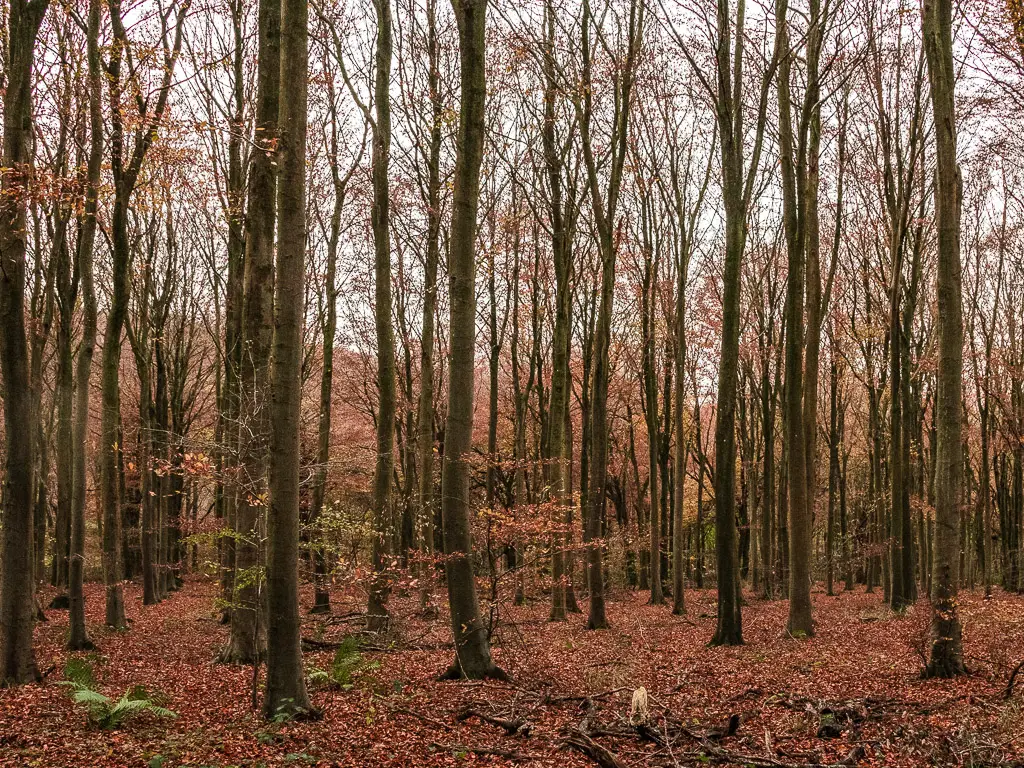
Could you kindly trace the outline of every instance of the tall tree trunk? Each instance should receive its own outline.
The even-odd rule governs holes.
[[[341,233],[341,217],[348,178],[343,180],[339,172],[337,160],[338,140],[338,126],[332,110],[331,135],[331,175],[335,194],[328,239],[324,305],[321,323],[322,361],[317,440],[317,465],[313,484],[309,523],[314,530],[310,536],[321,539],[325,533],[315,529],[322,514],[325,501],[330,449],[333,385],[334,346],[337,329],[337,305],[338,293],[336,279],[338,251]],[[314,579],[314,604],[309,612],[316,614],[330,613],[330,595],[327,579],[327,562],[322,541],[317,541],[312,548]]]
[[[391,492],[394,470],[394,435],[397,404],[394,331],[392,321],[389,167],[391,137],[390,86],[392,43],[390,0],[374,0],[377,21],[374,79],[375,116],[372,125],[372,172],[373,202],[371,214],[374,247],[375,301],[374,309],[377,347],[377,373],[378,407],[376,429],[376,460],[373,481],[373,504],[374,526],[372,552],[374,576],[370,587],[367,612],[369,631],[380,631],[387,627],[389,617],[386,604],[390,591],[388,555],[393,555],[390,545],[394,538]]]
[[[164,595],[157,592],[156,559],[155,547],[158,538],[159,508],[162,502],[157,475],[151,470],[152,462],[158,459],[154,450],[157,439],[156,408],[153,397],[152,374],[152,353],[150,343],[150,332],[156,312],[151,307],[155,245],[151,242],[146,252],[136,304],[136,327],[134,332],[128,323],[128,335],[134,354],[139,385],[139,431],[137,443],[137,460],[140,482],[140,536],[143,585],[143,605],[156,604]]]
[[[230,532],[237,529],[238,486],[230,477],[236,472],[239,446],[238,423],[241,414],[239,380],[243,359],[243,332],[244,282],[246,238],[245,234],[246,174],[242,151],[245,126],[244,108],[246,95],[244,68],[246,54],[243,27],[244,0],[230,0],[234,48],[232,60],[232,127],[228,141],[227,219],[228,229],[227,245],[228,271],[225,299],[224,341],[222,390],[218,421],[220,444],[217,455],[220,472],[217,488],[218,513],[222,520],[223,535],[218,540],[220,564],[221,597],[224,604],[230,606],[234,600],[235,538]],[[230,608],[224,611],[223,619],[230,619]]]
[[[952,50],[952,0],[924,0],[923,30],[934,116],[936,143],[936,220],[938,232],[938,266],[937,273],[939,358],[938,363],[936,409],[936,519],[932,595],[932,643],[927,675],[934,677],[950,677],[965,673],[962,646],[962,633],[957,604],[959,573],[957,524],[961,471],[961,410],[963,331],[961,273],[959,241],[960,235],[961,181],[956,159],[956,121],[954,103],[955,74]]]
[[[836,358],[837,350],[833,344],[830,368],[830,396],[829,441],[829,466],[828,499],[825,547],[826,573],[826,593],[830,596],[834,594],[835,558],[836,503],[837,499],[839,476],[838,385],[838,367]]]
[[[434,575],[434,520],[435,512],[434,489],[434,346],[438,264],[440,259],[440,161],[442,117],[443,107],[440,94],[439,49],[436,25],[436,0],[427,0],[427,37],[429,64],[428,83],[431,105],[431,123],[427,156],[427,234],[420,360],[420,387],[417,410],[417,440],[419,483],[419,517],[421,554],[424,559],[420,576],[420,611],[426,614],[435,610],[432,604]]]
[[[531,375],[525,388],[522,381],[521,362],[519,348],[520,326],[520,294],[522,253],[519,214],[519,182],[513,169],[512,194],[512,206],[515,218],[512,248],[513,258],[510,353],[511,360],[514,415],[514,496],[512,504],[514,511],[513,519],[521,517],[528,502],[526,479],[527,441],[527,413],[533,381],[534,365],[529,366]],[[514,540],[506,546],[506,569],[513,571],[514,585],[514,601],[516,605],[525,605],[525,589],[519,541]]]
[[[901,378],[904,372],[901,364],[902,338],[902,328],[900,306],[903,292],[902,263],[903,248],[898,244],[894,250],[890,291],[889,342],[890,374],[890,428],[889,461],[890,489],[889,499],[890,575],[889,604],[894,611],[904,610],[909,603],[905,581],[907,575],[903,567],[905,539],[903,505],[905,480],[904,475],[903,450],[904,430],[902,413],[903,405]]]
[[[759,534],[759,549],[762,559],[762,576],[761,593],[764,598],[771,600],[775,593],[775,569],[773,524],[775,493],[775,423],[778,382],[781,366],[776,366],[774,387],[771,378],[769,348],[772,341],[773,330],[772,315],[768,315],[760,333],[761,391],[761,417],[764,446]]]
[[[604,600],[603,546],[600,542],[602,522],[605,518],[608,450],[607,406],[610,371],[609,355],[617,250],[615,230],[619,196],[627,150],[632,93],[645,15],[645,3],[641,0],[631,1],[626,36],[627,51],[620,71],[615,78],[616,105],[610,150],[611,158],[606,193],[603,197],[599,185],[598,167],[591,135],[592,106],[590,25],[592,21],[589,0],[583,0],[582,48],[584,93],[575,102],[587,180],[598,237],[602,271],[600,304],[595,329],[594,373],[590,414],[592,455],[590,459],[589,502],[585,540],[588,545],[588,582],[590,593],[589,629],[607,628]],[[651,551],[651,569],[659,568],[659,552]],[[652,530],[654,525],[656,499],[652,493]],[[653,483],[656,472],[656,458],[651,462]]]
[[[452,0],[459,34],[461,98],[454,184],[449,262],[450,292],[450,349],[448,409],[445,436],[441,508],[444,534],[445,566],[456,659],[443,677],[478,679],[505,675],[492,661],[487,628],[480,613],[472,562],[469,499],[469,455],[472,441],[476,313],[475,278],[475,250],[480,174],[485,135],[484,112],[486,96],[485,71],[485,0]]]
[[[684,594],[685,586],[684,519],[684,496],[688,448],[685,425],[685,358],[686,354],[685,325],[686,304],[685,295],[687,280],[688,254],[684,251],[676,263],[677,276],[675,310],[674,342],[675,346],[674,417],[675,438],[673,471],[675,480],[674,487],[672,517],[672,582],[673,614],[681,615],[686,613]]]
[[[736,417],[740,327],[740,293],[741,267],[745,248],[747,212],[762,143],[768,87],[781,48],[777,39],[772,64],[765,71],[758,110],[755,144],[748,174],[744,172],[743,83],[745,0],[738,0],[735,18],[736,31],[734,42],[731,0],[717,0],[715,57],[716,89],[714,96],[720,144],[725,235],[722,301],[722,329],[716,406],[714,479],[716,552],[718,591],[718,615],[712,645],[742,645],[741,591],[736,516]]]
[[[108,77],[112,110],[118,113],[110,141],[112,164],[115,168],[115,195],[111,223],[112,265],[110,306],[107,313],[101,364],[101,398],[102,404],[99,459],[100,493],[103,527],[102,536],[103,572],[106,595],[105,623],[120,630],[126,626],[122,583],[123,573],[121,497],[118,481],[118,465],[122,449],[119,430],[120,412],[120,377],[121,341],[129,297],[130,244],[128,230],[129,202],[133,189],[124,173],[124,127],[120,117],[121,105],[120,71],[127,53],[127,43],[122,35],[115,35],[112,60],[107,69],[116,68],[117,75]],[[110,0],[112,16],[120,16],[120,0]]]
[[[124,566],[121,505],[124,500],[123,489],[119,487],[123,477],[123,449],[120,425],[120,373],[121,343],[128,306],[130,288],[129,277],[132,245],[128,230],[131,202],[147,152],[155,140],[166,108],[176,63],[181,49],[183,24],[189,10],[190,0],[182,0],[173,13],[174,24],[162,28],[163,55],[161,77],[152,100],[134,100],[134,88],[138,87],[137,74],[131,53],[132,45],[124,23],[122,0],[108,0],[110,23],[114,39],[106,70],[112,126],[110,133],[110,156],[114,195],[111,223],[112,265],[110,306],[107,315],[101,366],[102,410],[100,437],[100,495],[103,524],[103,554],[107,625],[117,628],[126,627],[122,579]],[[125,140],[129,134],[135,138],[130,144]],[[131,116],[131,104],[139,111]]]
[[[486,547],[491,587],[490,592],[490,600],[495,603],[498,598],[498,570],[500,559],[500,553],[496,552],[491,537],[493,529],[497,475],[499,459],[497,435],[499,411],[499,369],[503,331],[499,331],[495,253],[496,248],[489,248],[487,253],[488,328],[489,332],[488,379],[488,403],[487,450],[485,488],[485,507],[487,511],[487,536]]]
[[[267,560],[267,668],[263,714],[266,719],[308,716],[312,710],[306,688],[301,649],[298,578],[301,382],[306,236],[306,148],[308,88],[308,4],[306,0],[281,0],[280,90],[278,214],[279,218],[277,266],[274,301],[274,339],[271,384],[268,537]]]
[[[821,288],[818,258],[817,181],[819,120],[817,116],[817,61],[820,42],[820,20],[816,2],[812,2],[807,39],[807,87],[801,111],[799,130],[794,133],[791,94],[791,61],[786,0],[780,0],[776,6],[777,45],[786,52],[779,65],[777,90],[781,173],[783,180],[783,202],[788,261],[787,290],[785,417],[789,504],[789,614],[786,631],[793,636],[811,636],[814,631],[810,598],[811,578],[813,495],[815,487],[813,476],[816,429],[816,396],[820,339],[819,309]],[[804,362],[805,343],[807,352],[806,389]]]
[[[67,241],[66,225],[71,211],[61,207],[59,230],[59,247],[56,252],[55,287],[59,315],[56,346],[57,370],[54,396],[57,414],[56,437],[56,466],[57,483],[53,557],[51,567],[51,584],[62,590],[67,589],[69,577],[69,557],[74,455],[73,442],[74,367],[73,335],[74,331],[74,309],[77,297],[77,281],[72,279],[72,257]]]
[[[238,484],[235,502],[233,597],[231,603],[231,629],[228,644],[220,651],[219,660],[228,663],[256,664],[266,652],[266,618],[263,614],[262,542],[267,476],[267,452],[270,439],[270,413],[275,393],[270,385],[270,362],[273,334],[273,309],[275,284],[274,261],[277,167],[273,153],[277,138],[281,90],[281,3],[274,0],[260,0],[258,14],[259,47],[255,121],[256,143],[252,155],[248,181],[240,348],[238,450]]]
[[[28,351],[24,305],[27,239],[26,208],[31,186],[32,74],[36,37],[48,4],[47,0],[12,0],[8,10],[7,48],[7,74],[2,155],[3,176],[0,182],[0,341],[0,368],[3,378],[6,463],[3,496],[4,518],[0,576],[0,686],[25,684],[40,679],[32,645],[34,621],[32,551],[33,479],[32,474],[33,438],[38,426],[31,422]]]
[[[819,185],[820,178],[821,106],[819,63],[825,28],[828,24],[829,3],[822,11],[820,0],[811,0],[809,6],[806,51],[806,85],[802,107],[802,121],[805,127],[801,142],[805,144],[802,203],[804,264],[804,280],[806,292],[805,342],[802,426],[803,430],[806,490],[804,494],[806,532],[802,532],[808,560],[812,557],[814,512],[817,493],[817,440],[818,428],[817,413],[822,321],[828,296],[823,299],[820,258]],[[809,563],[801,579],[806,579],[807,616],[803,619],[813,627],[810,617],[810,588],[812,574]]]
[[[84,576],[85,516],[87,488],[86,459],[89,428],[89,384],[97,333],[97,305],[93,277],[93,250],[97,225],[97,203],[102,168],[103,148],[102,101],[101,97],[102,73],[99,46],[101,17],[100,0],[89,0],[87,46],[89,89],[90,140],[83,213],[81,218],[77,254],[83,305],[82,336],[75,368],[75,405],[73,431],[74,458],[69,557],[69,650],[86,650],[93,646],[86,632],[83,586]]]
[[[555,41],[556,18],[553,0],[545,2],[544,79],[544,118],[542,140],[549,195],[552,249],[556,280],[549,415],[542,441],[543,474],[552,504],[552,521],[556,531],[563,525],[564,509],[570,501],[566,495],[567,467],[565,463],[565,415],[569,400],[570,287],[571,256],[572,244],[563,206],[562,159],[556,137],[556,105],[559,92],[556,78]],[[566,608],[564,535],[556,532],[552,537],[552,583],[550,621],[566,621]],[[531,371],[536,367],[531,361]]]
[[[659,605],[664,604],[664,598],[661,574],[661,536],[662,518],[660,512],[658,463],[660,448],[658,391],[657,376],[655,370],[655,342],[654,335],[656,303],[655,291],[658,281],[658,260],[652,253],[654,248],[646,234],[645,265],[641,302],[643,346],[643,381],[648,443],[648,488],[650,519],[649,535],[650,547],[650,604]],[[598,330],[600,335],[602,314],[599,318]],[[603,350],[599,345],[599,356]],[[602,293],[602,310],[604,305]],[[600,367],[600,355],[598,361]]]

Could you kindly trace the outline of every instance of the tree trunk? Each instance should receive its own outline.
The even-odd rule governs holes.
[[[961,271],[959,244],[960,232],[961,181],[956,159],[956,130],[954,100],[955,74],[952,51],[952,0],[924,0],[923,31],[933,106],[936,141],[936,220],[938,232],[937,313],[939,357],[938,363],[936,409],[936,513],[932,597],[932,643],[927,675],[934,677],[951,677],[964,673],[961,626],[958,613],[957,594],[959,577],[957,524],[962,466],[961,439],[961,405],[963,338]]]
[[[274,260],[276,165],[273,154],[278,128],[281,82],[280,48],[281,28],[281,2],[261,0],[258,13],[259,48],[255,124],[256,145],[253,150],[248,182],[240,349],[238,449],[238,484],[234,507],[234,592],[231,604],[231,630],[228,644],[220,651],[219,660],[228,663],[256,664],[266,652],[266,618],[263,614],[262,546],[267,482],[267,451],[270,438],[270,409],[275,394],[268,382],[273,333],[272,321],[275,285]]]
[[[658,262],[653,257],[653,248],[649,242],[644,249],[646,258],[641,300],[643,347],[643,380],[648,443],[648,494],[650,501],[649,507],[650,577],[650,604],[659,605],[664,604],[664,598],[661,574],[661,520],[658,491],[659,487],[658,456],[660,448],[658,391],[655,363],[654,317],[655,309],[654,287],[658,281]],[[598,345],[598,366],[601,367],[601,353],[607,354],[605,347]],[[599,315],[598,338],[603,342],[601,334],[603,315]],[[604,296],[602,292],[602,311],[605,305]]]
[[[461,99],[454,185],[449,262],[450,292],[450,350],[448,408],[445,435],[441,506],[444,534],[445,566],[456,659],[443,677],[476,679],[505,676],[491,659],[488,632],[480,614],[471,554],[468,459],[472,444],[476,309],[475,282],[475,249],[480,173],[485,135],[484,112],[486,95],[485,74],[485,0],[451,0],[459,31]]]
[[[675,477],[672,516],[672,582],[673,614],[681,615],[686,613],[684,593],[685,588],[684,517],[684,495],[688,449],[685,426],[685,358],[686,352],[685,329],[685,294],[687,282],[688,253],[683,252],[676,265],[677,274],[674,339],[675,347],[674,417],[675,439],[673,472]]]
[[[87,491],[86,460],[89,426],[89,384],[97,333],[97,306],[93,278],[93,250],[97,225],[97,201],[102,169],[103,149],[102,105],[101,98],[102,74],[99,47],[101,17],[100,0],[90,0],[88,18],[87,49],[89,88],[90,140],[83,215],[81,219],[77,256],[83,302],[82,336],[75,369],[75,406],[72,438],[74,457],[69,556],[69,650],[85,650],[93,647],[86,631],[83,588],[84,574],[85,512]]]
[[[70,211],[60,206],[59,236],[60,244],[56,252],[55,287],[59,312],[56,349],[57,371],[54,396],[57,414],[56,437],[56,460],[55,464],[57,479],[53,558],[51,566],[51,584],[62,590],[67,589],[69,578],[69,558],[74,455],[73,441],[74,365],[73,335],[74,331],[74,307],[77,296],[77,282],[72,281],[72,257],[68,247],[66,229]]]
[[[389,555],[393,555],[390,544],[394,538],[391,493],[394,469],[394,436],[396,409],[395,341],[392,320],[390,221],[390,202],[388,172],[391,139],[390,84],[392,41],[390,0],[374,0],[377,25],[374,79],[374,101],[376,113],[372,126],[372,171],[373,201],[371,215],[374,247],[375,299],[374,311],[377,347],[377,372],[378,408],[376,424],[376,460],[373,481],[373,506],[374,524],[372,554],[374,574],[370,587],[367,610],[369,631],[381,631],[387,627],[389,616],[386,604],[390,592]]]
[[[826,572],[826,593],[830,596],[834,594],[836,509],[839,477],[838,385],[838,367],[836,357],[838,352],[833,344],[830,372],[829,462],[828,499],[825,548]]]
[[[32,551],[33,479],[32,474],[33,438],[38,426],[31,421],[28,350],[24,306],[26,266],[26,207],[30,195],[31,175],[32,89],[31,78],[37,33],[48,4],[47,0],[12,0],[8,13],[7,47],[7,74],[2,155],[3,176],[0,185],[0,345],[0,371],[3,377],[6,466],[3,494],[4,518],[0,576],[0,686],[25,684],[40,679],[32,645],[34,620]]]
[[[543,476],[552,504],[552,521],[556,532],[563,524],[564,508],[570,502],[566,496],[565,429],[569,392],[570,299],[571,293],[570,279],[572,244],[563,206],[562,181],[562,161],[556,137],[556,102],[559,91],[556,79],[555,40],[556,19],[553,1],[545,2],[544,78],[544,120],[542,135],[545,167],[549,189],[549,212],[551,223],[551,242],[555,273],[555,315],[553,327],[551,383],[547,428],[542,437]],[[550,621],[566,621],[566,608],[564,535],[557,532],[552,535],[552,583]]]
[[[278,208],[279,218],[277,268],[274,301],[274,338],[271,385],[267,587],[267,668],[263,714],[266,719],[299,717],[312,714],[302,663],[298,585],[301,382],[306,236],[306,158],[308,63],[308,3],[304,0],[283,0],[281,7],[279,161]]]
[[[420,611],[426,615],[436,609],[432,606],[434,574],[434,518],[435,512],[434,489],[434,346],[438,264],[440,259],[440,164],[442,111],[443,107],[439,90],[439,48],[437,35],[435,0],[427,0],[427,36],[429,63],[428,82],[431,104],[431,125],[427,158],[427,234],[420,360],[420,386],[417,411],[417,439],[419,482],[419,520],[422,563],[420,578]]]
[[[325,280],[324,312],[321,323],[322,345],[322,370],[321,374],[317,440],[317,463],[313,486],[309,520],[312,538],[322,538],[325,531],[315,530],[324,508],[330,453],[331,419],[332,412],[334,346],[337,327],[337,287],[336,283],[337,259],[341,230],[341,215],[346,190],[337,167],[337,121],[332,119],[331,134],[331,170],[335,196],[330,225]],[[314,604],[309,611],[314,614],[330,614],[330,595],[327,579],[327,564],[322,540],[316,541],[312,548],[314,578]]]
[[[228,227],[227,247],[228,271],[225,295],[224,365],[218,428],[220,438],[217,457],[220,473],[217,488],[218,512],[224,534],[218,540],[222,602],[229,607],[234,600],[235,539],[230,533],[237,525],[238,486],[230,477],[237,471],[240,406],[239,378],[243,360],[243,318],[244,300],[246,175],[242,149],[246,122],[244,108],[246,97],[244,67],[246,54],[243,27],[243,0],[230,0],[234,47],[232,62],[232,95],[233,103],[232,128],[228,141],[227,221]],[[229,620],[230,607],[224,611],[223,618]]]
[[[631,96],[645,13],[644,2],[630,2],[625,60],[614,81],[616,107],[610,152],[611,158],[606,194],[603,200],[599,185],[598,167],[591,136],[592,104],[591,71],[590,4],[584,0],[582,34],[583,81],[586,85],[583,95],[574,102],[579,123],[583,156],[595,223],[598,234],[602,273],[600,304],[595,332],[594,368],[590,420],[592,452],[588,485],[589,501],[585,539],[588,546],[588,583],[590,591],[589,629],[607,628],[604,601],[603,547],[599,541],[605,516],[608,450],[607,406],[610,369],[609,353],[617,250],[615,231],[618,201],[627,149]],[[656,498],[652,492],[651,537],[655,536]],[[651,551],[651,569],[660,569],[659,552]],[[656,458],[652,452],[652,484],[656,475]],[[660,570],[657,589],[660,596]],[[652,584],[652,599],[656,595]]]

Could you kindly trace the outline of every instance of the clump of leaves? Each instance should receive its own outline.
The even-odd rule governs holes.
[[[352,635],[344,639],[336,650],[330,669],[326,670],[314,667],[310,670],[309,679],[311,683],[324,685],[344,690],[350,690],[353,686],[353,681],[356,675],[379,668],[379,662],[370,662],[365,659],[359,648],[358,639]]]
[[[158,704],[156,695],[140,685],[132,686],[116,701],[96,690],[92,667],[85,659],[73,657],[68,659],[65,666],[65,680],[58,682],[71,690],[71,697],[74,702],[86,709],[89,721],[92,725],[105,730],[112,730],[121,727],[128,719],[146,712],[160,717],[175,718],[176,713]]]

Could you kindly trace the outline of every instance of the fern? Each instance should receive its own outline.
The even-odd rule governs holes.
[[[359,649],[359,640],[352,635],[344,639],[335,652],[330,670],[325,670],[318,668],[311,669],[308,676],[311,683],[326,685],[344,690],[350,690],[353,686],[353,680],[357,674],[378,668],[380,663],[366,661]]]
[[[104,730],[112,730],[121,727],[126,720],[143,713],[148,713],[159,717],[172,718],[177,716],[175,712],[160,705],[157,700],[157,696],[147,691],[145,687],[139,685],[133,686],[115,703],[111,698],[96,690],[92,670],[88,663],[81,659],[71,658],[65,665],[65,680],[58,683],[71,689],[72,702],[86,709],[90,723]]]
[[[92,667],[86,659],[79,657],[69,657],[65,664],[64,674],[67,681],[81,685],[83,687],[92,688],[94,684],[94,680]]]
[[[92,708],[100,708],[105,707],[109,708],[111,702],[110,698],[99,692],[85,688],[75,689],[72,695],[72,700],[77,704],[83,705]]]

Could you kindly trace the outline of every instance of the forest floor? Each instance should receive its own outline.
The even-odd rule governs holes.
[[[900,617],[886,611],[878,593],[813,594],[817,633],[811,640],[783,637],[788,603],[749,598],[743,614],[744,647],[707,648],[715,623],[714,590],[687,592],[688,616],[672,617],[669,607],[648,607],[644,594],[616,593],[608,605],[610,631],[587,632],[583,615],[549,624],[545,600],[503,611],[495,637],[495,659],[510,676],[509,682],[435,682],[453,656],[446,614],[428,622],[414,616],[414,599],[395,596],[391,636],[367,640],[361,661],[351,664],[351,687],[311,686],[312,699],[324,716],[317,722],[266,724],[252,707],[253,669],[214,664],[214,656],[228,635],[213,611],[216,584],[196,577],[161,605],[142,607],[140,588],[129,584],[126,595],[131,628],[121,633],[102,629],[102,585],[87,584],[88,621],[98,651],[84,655],[94,666],[98,689],[115,699],[135,684],[161,691],[175,720],[143,715],[110,732],[95,728],[58,682],[63,676],[68,613],[52,610],[36,630],[37,657],[45,683],[0,692],[0,766],[144,766],[443,766],[502,765],[634,767],[645,766],[738,765],[765,767],[828,765],[1015,765],[1024,759],[1024,683],[1005,701],[1009,673],[1024,656],[1024,597],[997,592],[991,600],[963,592],[961,606],[970,675],[954,681],[924,681],[919,677],[927,641],[928,606],[924,601]],[[321,645],[307,648],[307,665],[330,669],[333,644],[358,626],[351,614],[362,609],[356,595],[336,594],[333,617],[305,617],[303,636]],[[629,724],[631,696],[640,685],[649,692],[649,724],[634,727]]]

